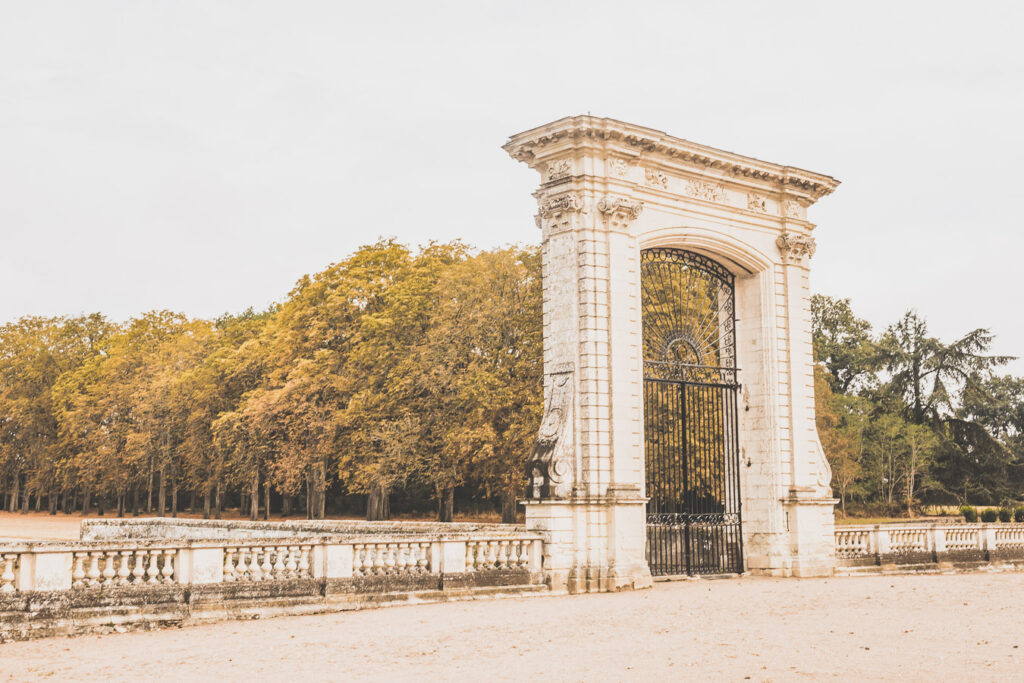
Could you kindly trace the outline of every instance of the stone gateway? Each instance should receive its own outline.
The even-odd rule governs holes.
[[[545,534],[544,571],[552,587],[576,593],[648,587],[654,575],[748,572],[780,576],[831,575],[835,562],[831,474],[815,429],[808,267],[815,248],[806,209],[839,185],[832,177],[745,157],[611,119],[577,115],[512,136],[503,149],[541,174],[536,220],[543,239],[545,414],[529,471],[532,483],[526,503],[527,528]]]

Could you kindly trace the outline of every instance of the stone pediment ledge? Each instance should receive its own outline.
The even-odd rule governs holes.
[[[502,148],[512,156],[536,169],[554,156],[563,156],[566,151],[590,147],[596,150],[612,148],[631,157],[651,160],[659,157],[686,167],[715,171],[720,174],[782,187],[783,191],[794,191],[814,201],[833,192],[840,183],[834,178],[798,168],[767,162],[674,137],[660,131],[608,118],[581,115],[569,117],[512,136]]]

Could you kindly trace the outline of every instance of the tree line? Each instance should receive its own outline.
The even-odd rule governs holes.
[[[1024,498],[1024,379],[998,372],[1013,358],[991,354],[993,336],[988,329],[976,329],[948,343],[931,334],[924,316],[912,310],[879,333],[853,311],[849,300],[816,295],[812,298],[813,344],[816,361],[816,420],[822,444],[833,470],[833,486],[843,511],[892,514],[900,510],[912,513],[923,504],[956,504],[1009,505]]]
[[[4,509],[63,511],[176,514],[185,507],[211,518],[236,505],[253,520],[276,513],[322,518],[328,513],[360,512],[368,519],[388,519],[393,511],[435,511],[441,521],[452,520],[456,496],[465,507],[502,510],[503,521],[514,521],[525,464],[542,411],[542,356],[540,255],[534,247],[475,252],[461,243],[432,244],[417,250],[383,239],[316,274],[300,279],[285,301],[268,309],[204,320],[166,311],[148,312],[119,325],[102,315],[27,317],[0,326],[0,482]]]

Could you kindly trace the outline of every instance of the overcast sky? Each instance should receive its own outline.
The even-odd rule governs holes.
[[[499,149],[510,134],[571,114],[607,115],[742,154],[833,175],[844,183],[812,209],[818,247],[811,278],[817,292],[852,298],[855,310],[880,328],[915,306],[944,339],[984,325],[997,333],[997,352],[1024,356],[1024,312],[1019,251],[1024,247],[1024,56],[1021,3],[905,2],[408,2],[0,0],[0,322],[28,314],[70,314],[98,310],[119,319],[160,307],[205,317],[281,300],[301,274],[315,272],[383,234],[411,244],[458,238],[481,247],[539,241],[534,222],[536,175]]]

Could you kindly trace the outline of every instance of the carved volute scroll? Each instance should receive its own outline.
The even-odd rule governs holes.
[[[531,479],[531,497],[548,497],[565,498],[570,494],[573,482],[574,454],[572,433],[574,382],[573,369],[560,367],[560,371],[551,374],[549,395],[527,472]],[[539,477],[543,482],[534,482]]]
[[[814,255],[816,248],[815,240],[810,236],[805,236],[787,232],[780,235],[776,241],[778,247],[783,258],[784,262],[798,265],[803,264]]]

